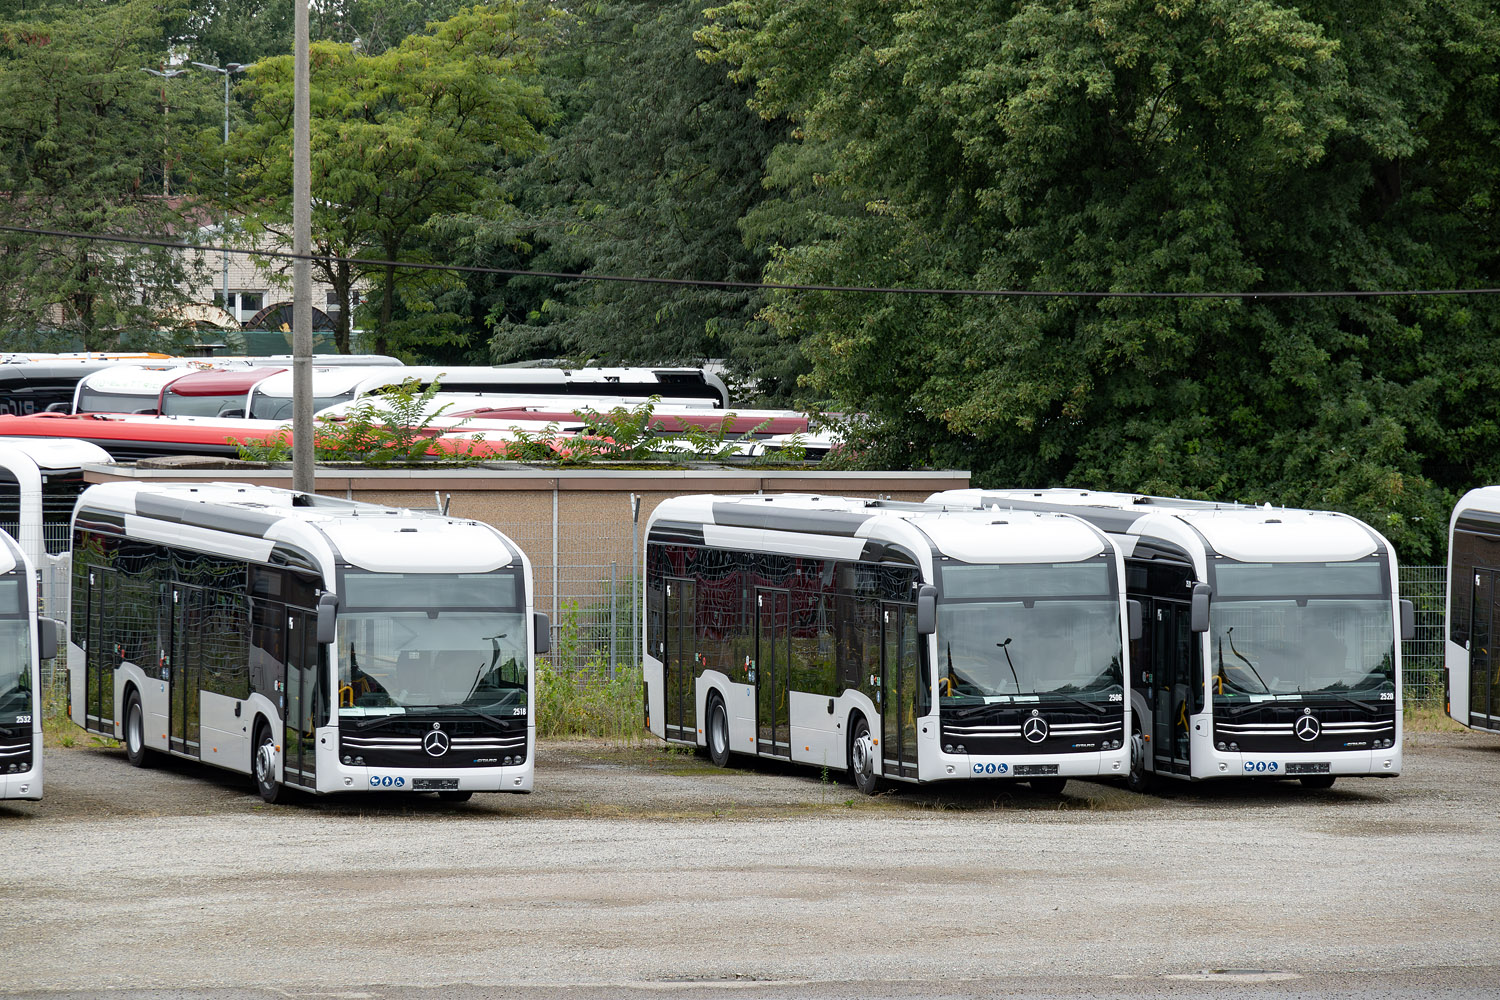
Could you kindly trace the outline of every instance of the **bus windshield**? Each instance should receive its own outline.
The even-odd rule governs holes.
[[[1379,558],[1335,563],[1240,563],[1224,560],[1215,564],[1215,590],[1210,617],[1213,692],[1218,699],[1246,701],[1313,695],[1370,697],[1394,691],[1394,620],[1386,567]]]
[[[0,724],[11,725],[20,723],[22,715],[28,718],[33,714],[29,642],[29,621],[25,619],[0,619]]]
[[[242,417],[245,403],[245,392],[213,395],[183,395],[169,391],[163,394],[161,402],[161,415],[194,416],[219,416],[224,410],[239,410]]]
[[[528,705],[527,622],[521,607],[518,574],[509,571],[483,574],[344,573],[341,594],[348,607],[338,615],[337,639],[340,716],[354,716],[464,711],[509,716],[525,713]]]
[[[1120,606],[1111,584],[1111,561],[1101,560],[1047,565],[942,566],[943,595],[938,606],[937,635],[939,694],[944,704],[965,704],[1080,700],[1089,702],[1118,700],[1123,691]]]

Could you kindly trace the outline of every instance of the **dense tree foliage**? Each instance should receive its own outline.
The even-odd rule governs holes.
[[[739,0],[715,11],[703,41],[756,91],[756,108],[796,123],[799,139],[777,151],[769,176],[782,198],[765,228],[785,235],[769,275],[792,282],[1056,291],[1160,292],[1440,288],[1496,285],[1496,16],[1474,0],[1383,0],[1361,5],[1226,0],[1022,2]],[[1449,491],[1496,476],[1497,303],[1487,298],[1095,299],[1076,297],[939,298],[809,294],[780,296],[769,309],[775,326],[803,342],[815,362],[814,385],[840,404],[871,414],[862,454],[880,464],[928,460],[969,465],[986,483],[1087,486],[1336,507],[1367,517],[1416,558],[1440,545]]]
[[[183,7],[144,0],[122,0],[118,3],[72,5],[72,16],[54,16],[46,7],[30,11],[36,18],[0,23],[0,200],[0,217],[6,225],[113,236],[169,236],[186,225],[180,203],[164,197],[163,175],[184,177],[173,159],[173,136],[180,120],[192,121],[198,92],[144,75],[142,69],[163,65],[167,42],[180,28],[186,15]],[[162,248],[6,234],[0,243],[0,330],[52,331],[92,349],[115,345],[123,331],[157,328],[183,300],[182,284],[194,261]],[[166,114],[175,101],[177,117]]]
[[[745,105],[751,91],[700,59],[693,33],[702,25],[700,0],[632,1],[588,3],[544,66],[543,84],[560,109],[545,152],[527,162],[500,164],[511,204],[482,218],[470,213],[444,221],[444,258],[468,263],[566,273],[582,272],[700,280],[758,281],[767,256],[765,247],[747,243],[740,222],[766,195],[762,182],[766,157],[787,132],[784,124],[766,121]],[[756,314],[764,303],[755,291],[518,277],[470,279],[467,310],[493,327],[492,357],[500,362],[561,355],[610,363],[696,363],[721,357],[769,398],[787,399],[804,364],[795,341],[781,341]]]
[[[496,196],[489,165],[499,158],[524,154],[541,146],[539,128],[549,117],[549,104],[533,81],[537,54],[556,20],[547,10],[506,2],[468,10],[376,56],[359,55],[343,44],[319,43],[311,48],[313,237],[315,252],[339,259],[315,262],[314,270],[342,300],[337,339],[347,351],[353,288],[367,278],[373,286],[373,349],[378,353],[417,349],[466,335],[429,315],[398,315],[397,299],[412,289],[453,281],[439,272],[399,269],[387,262],[423,260],[424,228],[435,215],[470,210]],[[229,154],[239,208],[258,225],[290,239],[293,68],[290,56],[257,62],[241,89],[250,104],[250,122],[233,134]],[[350,257],[362,257],[387,263],[355,264]]]

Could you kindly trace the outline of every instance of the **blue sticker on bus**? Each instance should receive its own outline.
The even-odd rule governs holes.
[[[1006,774],[1008,771],[1008,764],[1004,763],[997,764],[997,769],[998,773],[1002,774]]]

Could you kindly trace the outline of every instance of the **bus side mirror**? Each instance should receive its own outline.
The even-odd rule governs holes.
[[[930,584],[920,586],[917,599],[917,616],[916,627],[919,635],[932,635],[936,629],[936,606],[937,588]]]
[[[534,644],[535,654],[549,654],[551,649],[550,632],[550,621],[547,615],[542,613],[534,613]]]
[[[59,622],[51,618],[39,617],[37,621],[38,633],[38,657],[42,660],[54,659],[57,655],[59,640],[58,641]]]
[[[1144,629],[1143,604],[1138,600],[1131,599],[1127,601],[1129,632],[1129,639],[1136,642],[1142,638]]]
[[[338,603],[337,595],[330,592],[323,592],[319,598],[317,609],[317,642],[321,645],[334,642],[336,638],[336,615]]]
[[[1190,611],[1190,630],[1199,633],[1209,631],[1209,610],[1212,588],[1208,583],[1199,582],[1194,585],[1192,592]]]
[[[54,402],[46,406],[44,412],[50,412],[71,413],[72,409],[72,402]]]
[[[1415,611],[1413,601],[1403,598],[1400,602],[1401,620],[1401,640],[1412,640],[1416,638]]]

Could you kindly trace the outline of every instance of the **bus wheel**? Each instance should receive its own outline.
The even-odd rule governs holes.
[[[710,699],[708,710],[707,742],[710,759],[717,766],[726,768],[730,759],[730,740],[727,719],[727,711],[722,700],[715,696]]]
[[[437,793],[440,800],[447,802],[459,803],[467,801],[472,798],[473,792],[469,790],[445,790]]]
[[[1146,747],[1142,734],[1138,730],[1132,734],[1130,745],[1130,758],[1126,784],[1130,790],[1139,793],[1147,793],[1152,789],[1154,775],[1146,769]]]
[[[1305,788],[1318,790],[1329,789],[1335,784],[1335,776],[1329,774],[1306,775],[1299,779]]]
[[[257,724],[253,762],[253,770],[259,793],[266,803],[273,804],[277,801],[282,786],[276,778],[276,746],[269,726],[263,721]]]
[[[865,719],[861,716],[856,718],[851,731],[850,744],[850,769],[856,788],[865,795],[875,795],[879,788],[880,778],[875,773],[875,749],[868,725]]]
[[[1029,779],[1029,783],[1034,791],[1039,794],[1049,796],[1061,796],[1068,779],[1061,777],[1034,777]]]
[[[124,741],[128,763],[136,767],[145,767],[148,763],[148,752],[144,740],[144,716],[138,692],[133,687],[128,695],[125,712]]]

